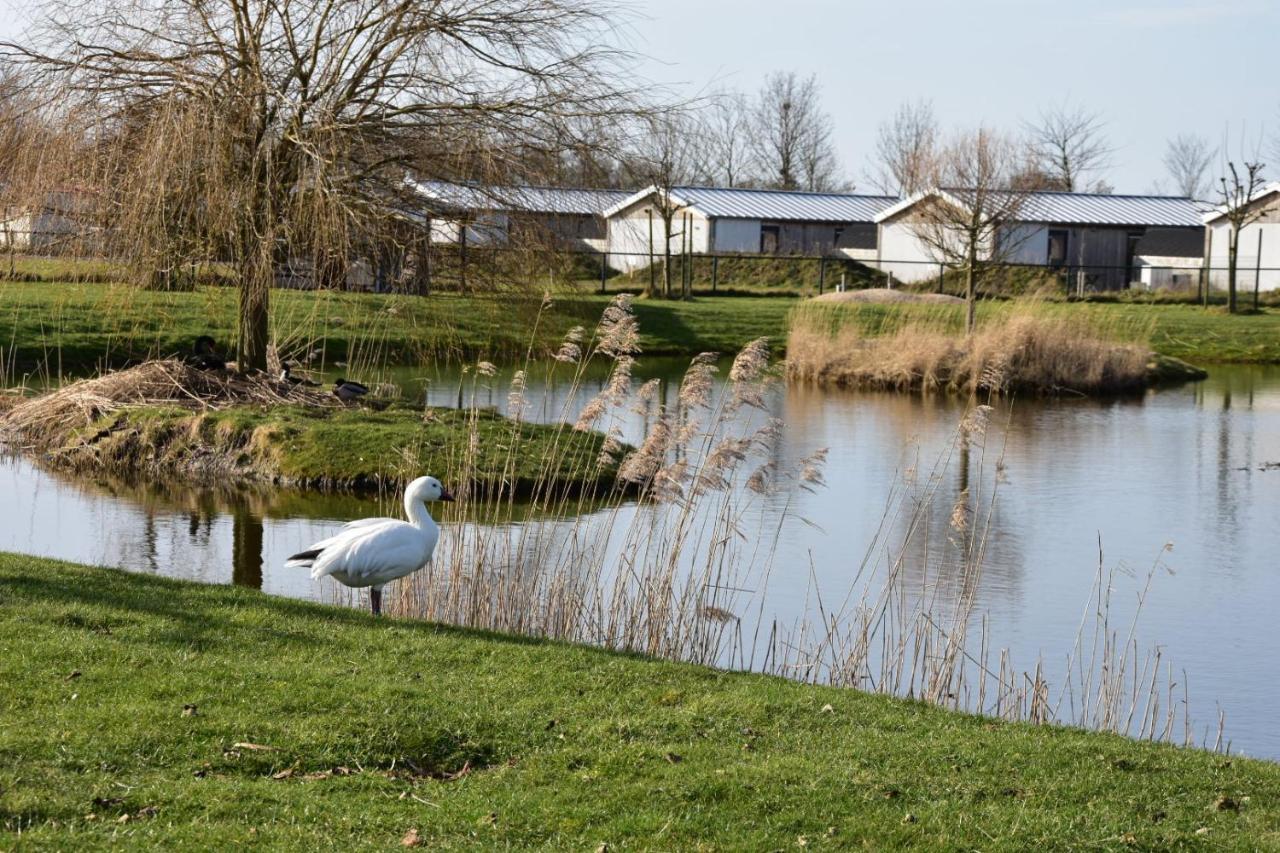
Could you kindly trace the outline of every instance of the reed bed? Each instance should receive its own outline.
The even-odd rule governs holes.
[[[790,379],[829,385],[903,391],[947,389],[967,393],[1116,394],[1142,389],[1157,379],[1155,357],[1146,343],[1149,329],[1105,327],[1094,318],[1029,299],[988,310],[974,335],[967,337],[957,323],[958,310],[931,306],[886,307],[806,305],[794,312],[788,340],[787,372]]]
[[[924,475],[908,472],[888,500],[878,533],[848,568],[849,586],[834,597],[816,582],[813,567],[780,563],[779,538],[786,526],[805,523],[797,510],[799,494],[824,488],[825,449],[789,459],[779,443],[785,426],[768,415],[769,388],[781,375],[769,362],[768,341],[757,339],[736,355],[724,384],[716,382],[720,363],[711,353],[693,359],[677,390],[662,396],[655,381],[634,383],[638,330],[626,296],[614,300],[596,331],[571,330],[552,365],[527,362],[510,389],[513,416],[523,411],[526,380],[533,370],[560,371],[573,390],[565,396],[558,430],[599,429],[620,443],[624,422],[642,421],[645,434],[620,460],[622,477],[639,492],[638,500],[613,489],[572,497],[547,478],[525,504],[499,489],[464,494],[446,514],[435,562],[397,587],[393,608],[403,614],[452,624],[583,643],[724,668],[756,670],[804,681],[906,696],[1007,720],[1066,724],[1178,743],[1194,742],[1185,678],[1177,680],[1158,649],[1144,650],[1135,630],[1142,603],[1129,616],[1111,602],[1114,576],[1099,563],[1090,602],[1069,659],[1053,667],[1041,659],[1024,669],[998,646],[976,604],[999,488],[1000,446],[988,446],[988,407],[975,406],[957,427],[951,446]],[[770,588],[782,584],[809,588],[805,617],[784,625],[768,613]],[[959,498],[947,499],[941,486],[948,472],[973,460],[984,475],[972,479]],[[576,393],[593,358],[612,365],[605,387],[588,399]],[[473,446],[450,461],[444,476],[464,482]],[[615,460],[607,446],[598,457],[575,459],[584,469]]]

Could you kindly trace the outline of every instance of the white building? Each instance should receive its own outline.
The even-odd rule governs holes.
[[[1093,290],[1124,289],[1137,282],[1155,286],[1169,276],[1156,273],[1166,265],[1182,269],[1199,266],[1203,236],[1202,211],[1197,203],[1186,197],[1115,195],[1045,191],[1028,193],[1017,206],[1017,219],[998,229],[995,240],[1002,246],[1001,259],[1007,263],[1061,270],[1074,285]],[[873,265],[906,283],[937,278],[943,261],[937,249],[921,236],[919,204],[940,196],[953,205],[964,207],[959,193],[935,190],[915,195],[883,210],[875,219],[878,227],[877,254]],[[1142,248],[1144,239],[1151,244],[1149,251]]]
[[[1237,286],[1240,291],[1251,290],[1257,280],[1258,290],[1274,290],[1280,287],[1280,181],[1266,185],[1248,207],[1259,215],[1256,220],[1242,229],[1239,236],[1237,260]],[[1211,283],[1214,287],[1226,289],[1228,285],[1229,252],[1231,224],[1224,206],[1204,214],[1204,223],[1208,231],[1208,251]]]
[[[694,254],[843,255],[860,259],[874,258],[876,227],[873,220],[877,213],[897,201],[894,197],[851,194],[680,186],[671,188],[668,204],[664,204],[662,191],[652,186],[624,198],[606,210],[609,228],[608,248],[610,265],[624,272],[641,268],[663,254],[663,242],[667,242],[675,255],[685,246]],[[666,234],[663,208],[673,212],[670,234]]]

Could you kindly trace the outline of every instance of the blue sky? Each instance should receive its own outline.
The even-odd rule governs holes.
[[[1165,176],[1161,160],[1167,138],[1182,132],[1197,132],[1219,144],[1229,127],[1233,153],[1238,154],[1242,135],[1255,142],[1260,131],[1280,131],[1280,0],[881,0],[620,0],[630,8],[627,45],[644,56],[640,68],[646,78],[691,94],[719,86],[754,91],[768,71],[785,69],[817,74],[837,129],[838,150],[846,173],[861,184],[877,125],[906,100],[929,99],[946,128],[985,124],[1012,129],[1043,107],[1068,101],[1102,112],[1115,153],[1107,177],[1119,192],[1146,192]],[[0,37],[15,37],[39,0],[0,0]]]
[[[1103,113],[1115,152],[1108,178],[1119,192],[1146,192],[1165,176],[1161,160],[1167,138],[1182,132],[1197,132],[1219,144],[1229,126],[1233,153],[1238,153],[1242,122],[1253,145],[1259,131],[1280,128],[1280,0],[1053,0],[903,0],[880,2],[821,0],[648,0],[633,7],[631,47],[649,57],[642,65],[646,77],[694,92],[715,84],[752,91],[770,70],[787,69],[817,74],[838,132],[838,148],[846,172],[860,180],[879,123],[904,100],[929,99],[946,128],[984,124],[1012,129],[1043,107],[1067,100]]]

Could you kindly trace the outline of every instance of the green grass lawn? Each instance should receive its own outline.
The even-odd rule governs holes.
[[[556,296],[550,309],[542,310],[541,294],[523,298],[512,294],[467,297],[443,293],[427,297],[281,290],[272,293],[273,331],[284,350],[295,351],[321,347],[327,360],[369,364],[418,364],[436,360],[503,359],[523,356],[531,348],[539,357],[555,350],[567,331],[578,324],[593,329],[610,298],[592,294]],[[226,346],[234,337],[235,290],[209,286],[190,293],[153,292],[121,284],[89,284],[0,282],[0,364],[16,365],[25,371],[37,367],[54,374],[189,350],[196,336],[209,333]],[[705,351],[735,352],[757,336],[784,337],[786,315],[795,300],[761,297],[719,297],[684,303],[655,300],[636,300],[644,350],[650,354],[689,355]]]
[[[230,587],[201,586],[11,555],[0,557],[0,849],[78,849],[114,846],[211,849],[250,844],[272,849],[397,848],[406,836],[431,849],[704,850],[840,849],[909,846],[936,849],[1256,849],[1280,846],[1280,765],[1063,729],[998,723],[899,700],[517,638],[478,633],[280,599]]]
[[[540,294],[525,298],[511,294],[467,296],[439,294],[426,297],[325,292],[277,291],[272,294],[273,331],[285,352],[296,353],[320,347],[327,362],[344,361],[372,368],[388,364],[421,364],[437,360],[507,359],[552,352],[571,326],[593,327],[609,298],[590,293],[557,295],[551,308],[542,310]],[[123,284],[35,282],[0,282],[0,367],[12,380],[20,371],[73,372],[187,350],[196,336],[207,333],[227,344],[233,339],[235,290],[208,286],[189,293],[151,292]],[[1270,308],[1257,315],[1228,316],[1222,310],[1175,304],[1048,304],[1046,309],[1090,313],[1102,324],[1139,330],[1158,352],[1198,363],[1233,362],[1280,363],[1280,309]],[[644,351],[654,355],[690,355],[705,351],[734,353],[752,339],[767,335],[780,347],[785,341],[789,314],[798,300],[775,297],[703,297],[688,303],[645,299],[635,300]],[[869,306],[872,312],[901,313],[903,306]],[[985,305],[983,314],[1001,309]]]

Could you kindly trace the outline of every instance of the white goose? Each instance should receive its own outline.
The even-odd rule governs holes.
[[[310,568],[313,580],[328,576],[349,587],[370,587],[370,601],[373,615],[381,615],[381,591],[385,584],[415,572],[430,562],[439,537],[439,528],[424,504],[433,501],[454,501],[453,497],[435,477],[425,476],[413,480],[404,491],[404,506],[409,522],[386,518],[374,518],[355,520],[345,525],[340,532],[289,558],[284,565],[291,568]]]

